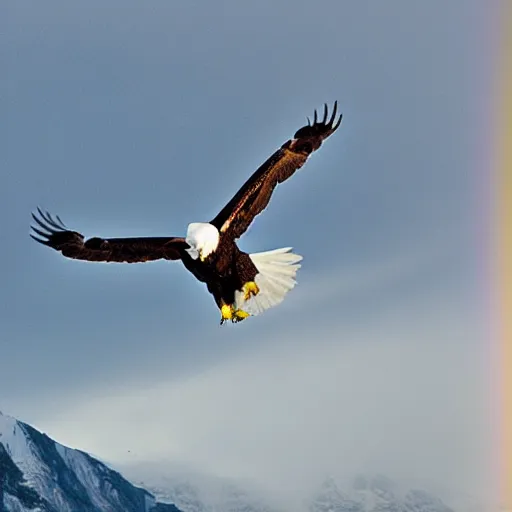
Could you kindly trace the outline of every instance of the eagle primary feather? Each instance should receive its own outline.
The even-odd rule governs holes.
[[[337,101],[330,117],[325,104],[323,119],[319,121],[317,111],[314,112],[313,124],[308,118],[308,125],[301,128],[257,169],[213,220],[209,223],[190,223],[185,237],[106,238],[94,237],[86,240],[81,233],[69,230],[58,216],[54,217],[38,209],[38,215],[32,214],[35,224],[31,237],[38,242],[60,252],[66,257],[85,261],[104,262],[136,263],[159,260],[181,260],[186,268],[200,281],[205,283],[221,312],[221,323],[227,320],[237,322],[277,305],[296,284],[295,277],[302,256],[291,253],[291,248],[279,249],[249,255],[238,248],[236,241],[247,229],[256,216],[266,208],[277,185],[290,178],[340,125],[342,116],[337,117]]]
[[[44,213],[38,208],[39,218],[32,213],[33,218],[42,230],[32,226],[32,230],[39,236],[29,235],[35,240],[60,252],[68,258],[97,262],[114,262],[135,263],[158,260],[158,259],[177,260],[181,258],[180,251],[188,247],[183,238],[171,237],[123,238],[109,238],[105,239],[97,237],[90,238],[86,242],[83,235],[75,231],[69,231],[59,217],[53,218],[48,212]]]
[[[293,175],[295,171],[302,167],[310,155],[320,147],[323,141],[333,133],[341,123],[342,115],[336,120],[337,102],[335,102],[331,116],[328,120],[328,107],[324,104],[324,115],[322,121],[318,122],[317,112],[315,109],[313,125],[308,118],[308,125],[297,131],[293,139],[286,142],[259,167],[215,218],[210,222],[223,233],[227,233],[235,239],[240,237],[247,229],[255,217],[267,207],[275,187]]]

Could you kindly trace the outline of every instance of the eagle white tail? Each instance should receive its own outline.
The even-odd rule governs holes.
[[[282,248],[269,251],[252,254],[248,254],[259,272],[255,278],[255,282],[259,289],[259,293],[252,296],[246,301],[243,292],[237,291],[235,295],[235,308],[244,310],[251,315],[258,315],[267,309],[277,305],[283,300],[285,296],[296,284],[295,276],[301,265],[297,263],[302,260],[302,256],[295,254],[291,252],[292,248]]]

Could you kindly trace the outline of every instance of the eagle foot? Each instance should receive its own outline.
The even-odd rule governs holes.
[[[224,304],[221,308],[221,318],[220,325],[223,325],[226,321],[230,321],[233,323],[237,323],[241,321],[250,316],[250,314],[240,309],[234,309],[233,305]]]
[[[238,309],[234,311],[234,315],[232,319],[233,324],[234,323],[237,323],[245,319],[251,315],[245,311],[241,310],[242,309]]]
[[[233,319],[234,309],[232,305],[224,304],[221,307],[221,318],[220,325],[223,325],[226,321],[230,320],[233,321]]]
[[[254,281],[250,281],[246,283],[243,286],[242,290],[244,294],[244,300],[247,301],[253,296],[257,295],[260,291],[258,286]]]

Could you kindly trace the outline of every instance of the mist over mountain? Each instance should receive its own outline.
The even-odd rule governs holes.
[[[484,512],[477,503],[469,502],[455,507],[446,503],[434,494],[418,488],[407,488],[382,475],[358,475],[350,481],[341,483],[328,476],[307,498],[298,494],[293,504],[278,493],[258,488],[249,482],[237,481],[180,469],[164,462],[154,463],[136,463],[122,469],[129,479],[85,452],[64,446],[27,424],[0,413],[0,496],[1,512],[266,512]]]
[[[150,491],[160,500],[174,503],[185,512],[483,512],[485,507],[474,499],[452,495],[449,503],[434,493],[421,488],[399,483],[383,475],[358,475],[348,480],[339,481],[331,476],[320,481],[313,492],[297,489],[296,498],[291,500],[288,493],[281,494],[275,490],[262,489],[249,482],[239,481],[207,475],[178,467],[171,469],[164,463],[160,462],[155,464],[147,463],[135,464],[124,468],[124,472],[129,475],[131,480]]]
[[[26,511],[51,512],[181,512],[175,505],[159,503],[151,493],[130,483],[117,472],[84,452],[66,447],[56,442],[27,424],[0,413],[0,502],[3,512],[22,512]]]

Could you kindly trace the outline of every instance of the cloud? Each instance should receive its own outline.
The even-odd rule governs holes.
[[[248,479],[268,488],[277,486],[291,494],[314,487],[327,474],[345,478],[361,471],[379,471],[391,477],[438,483],[465,489],[481,483],[487,470],[483,456],[488,452],[485,401],[486,366],[483,362],[485,349],[468,306],[447,291],[443,293],[426,294],[364,312],[352,323],[343,316],[328,316],[315,326],[300,321],[308,314],[307,304],[298,303],[297,323],[265,336],[266,340],[203,370],[178,379],[157,377],[145,383],[128,381],[109,389],[73,396],[74,403],[50,419],[40,422],[49,433],[65,443],[96,453],[116,464],[153,461],[183,464],[217,476]],[[368,282],[369,296],[400,282],[399,277],[414,274],[412,267],[390,279],[391,262],[380,273],[373,271],[375,287]],[[243,329],[249,338],[258,337],[258,331]]]
[[[0,207],[8,219],[3,236],[11,248],[2,267],[2,363],[0,367],[1,408],[44,429],[56,439],[118,463],[140,460],[173,460],[221,475],[250,478],[265,484],[279,483],[293,492],[329,473],[351,473],[359,469],[437,478],[467,486],[486,471],[478,452],[486,440],[485,373],[488,367],[480,324],[482,316],[471,293],[476,286],[474,257],[464,252],[474,231],[474,178],[481,171],[479,118],[488,39],[475,5],[464,10],[443,4],[444,16],[433,4],[381,3],[379,12],[355,1],[351,7],[332,1],[327,11],[312,4],[287,18],[289,3],[265,2],[255,10],[233,2],[229,19],[212,3],[209,11],[184,4],[105,9],[99,2],[34,11],[11,3],[8,39],[12,47],[8,88],[10,100],[6,196]],[[305,258],[298,286],[282,305],[256,321],[220,331],[211,296],[182,269],[159,265],[128,268],[79,265],[33,247],[27,235],[30,208],[43,203],[88,235],[124,236],[181,232],[189,221],[208,219],[255,167],[320,103],[338,98],[344,114],[343,130],[281,191],[242,243],[256,251],[292,244]],[[360,262],[367,253],[376,260]]]

